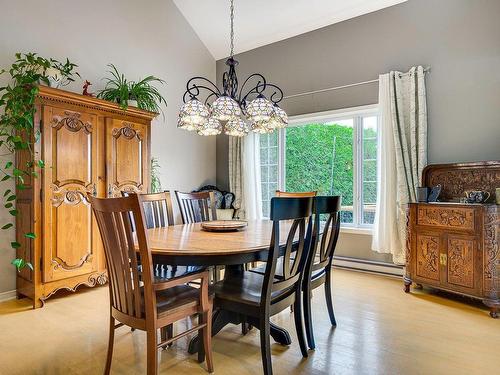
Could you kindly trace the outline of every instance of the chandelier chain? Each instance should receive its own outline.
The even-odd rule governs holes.
[[[230,57],[233,57],[234,55],[234,0],[230,0]]]

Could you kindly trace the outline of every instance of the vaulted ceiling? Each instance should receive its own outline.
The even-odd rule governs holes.
[[[288,38],[323,27],[400,3],[407,0],[235,0],[235,52],[239,53]],[[215,58],[219,59],[229,56],[229,0],[174,0],[176,5]]]

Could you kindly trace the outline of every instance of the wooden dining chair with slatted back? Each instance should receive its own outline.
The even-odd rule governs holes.
[[[306,275],[303,281],[303,293],[304,319],[309,349],[315,349],[311,308],[312,291],[322,285],[325,287],[325,298],[331,324],[337,326],[333,307],[332,294],[332,280],[331,278],[333,258],[340,231],[341,196],[318,196],[314,198],[314,222],[312,236],[312,246],[306,266]]]
[[[157,282],[154,277],[151,251],[149,246],[142,197],[131,193],[129,197],[101,199],[90,196],[91,205],[96,218],[103,242],[109,280],[110,306],[110,324],[108,350],[105,371],[109,375],[112,359],[115,329],[124,325],[145,331],[147,336],[147,375],[158,374],[158,349],[180,338],[197,331],[201,331],[206,357],[208,372],[213,372],[211,346],[212,297],[209,293],[209,271],[204,271]],[[158,342],[157,332],[164,327],[193,315],[198,315],[200,321],[196,326],[165,341]],[[186,284],[195,279],[202,279],[201,288],[192,288]],[[136,227],[133,233],[131,215]]]
[[[211,191],[204,191],[200,192],[186,193],[175,191],[176,196],[183,224],[187,224],[213,220],[217,220],[215,197],[214,193]]]
[[[207,191],[187,193],[176,191],[175,192],[177,199],[179,210],[180,211],[183,224],[189,224],[207,221],[217,220],[215,194],[211,191]],[[214,282],[219,281],[221,271],[224,267],[220,266],[214,266],[212,269],[212,277]]]
[[[302,280],[310,246],[306,239],[311,238],[312,224],[312,198],[272,198],[270,216],[273,223],[272,236],[264,275],[246,271],[232,275],[228,275],[221,281],[214,285],[215,301],[218,308],[244,315],[249,323],[260,330],[260,337],[262,362],[265,375],[272,374],[270,338],[270,317],[294,304],[294,318],[299,344],[303,357],[308,357],[305,334],[303,330],[302,317],[301,290]],[[280,238],[286,238],[281,273],[283,277],[279,280],[275,278],[278,260],[281,251]],[[292,248],[293,242],[297,242],[295,259],[291,259]]]
[[[169,190],[164,192],[141,194],[141,200],[143,205],[147,229],[158,228],[162,228],[174,225],[173,210],[171,196]],[[154,263],[154,273],[155,281],[159,282],[177,277],[183,276],[188,274],[202,271],[207,267],[197,266],[184,266],[170,265],[162,263]],[[173,336],[173,326],[170,325],[161,331],[163,341]],[[192,282],[196,285],[199,285],[199,282]],[[124,197],[129,194],[123,193]]]

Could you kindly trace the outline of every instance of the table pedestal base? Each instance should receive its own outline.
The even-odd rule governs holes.
[[[229,323],[237,325],[244,323],[250,323],[254,328],[259,328],[259,321],[255,318],[243,316],[243,315],[224,310],[216,310],[213,315],[212,324],[212,336],[214,336],[224,328]],[[284,329],[270,322],[270,335],[276,342],[282,345],[290,345],[292,341],[288,332]],[[204,355],[203,351],[199,351],[199,336],[195,336],[189,343],[188,352],[191,354],[198,352],[199,361],[204,361]]]

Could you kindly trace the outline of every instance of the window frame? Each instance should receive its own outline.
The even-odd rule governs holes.
[[[299,115],[289,117],[289,127],[294,127],[306,125],[315,122],[332,122],[349,119],[353,119],[353,166],[354,170],[353,177],[353,223],[342,223],[342,228],[347,231],[353,233],[357,232],[367,234],[371,232],[372,224],[367,224],[363,223],[363,159],[364,152],[363,131],[363,118],[371,116],[377,117],[377,145],[379,142],[379,134],[378,130],[380,121],[380,114],[378,104],[373,104],[328,111]],[[286,129],[279,129],[278,140],[278,186],[280,190],[286,190]]]

